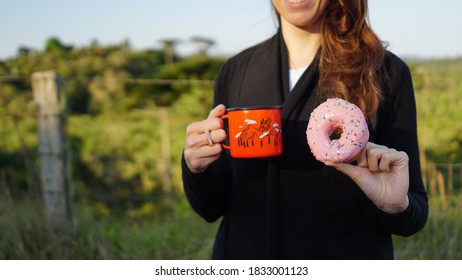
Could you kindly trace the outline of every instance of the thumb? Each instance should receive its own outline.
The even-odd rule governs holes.
[[[222,104],[220,104],[215,107],[215,108],[210,111],[208,118],[218,118],[225,114],[226,110],[226,107]]]

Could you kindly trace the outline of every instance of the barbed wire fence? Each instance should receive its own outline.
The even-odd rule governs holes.
[[[208,80],[182,79],[149,79],[117,77],[70,77],[63,80],[53,72],[42,74],[35,74],[31,76],[0,76],[0,83],[6,83],[25,82],[31,86],[27,98],[32,99],[40,106],[34,111],[12,112],[8,110],[0,110],[0,121],[10,126],[16,133],[16,139],[20,144],[19,152],[9,150],[7,141],[0,136],[0,158],[5,162],[0,167],[0,195],[10,200],[25,193],[43,200],[49,200],[43,205],[55,205],[50,211],[54,213],[58,211],[61,215],[60,219],[67,215],[70,206],[65,201],[74,194],[75,188],[70,186],[76,181],[85,181],[89,184],[110,186],[128,184],[135,184],[140,182],[131,182],[117,181],[120,176],[119,165],[137,160],[129,156],[123,156],[94,153],[86,156],[102,165],[102,177],[96,179],[86,174],[66,174],[72,169],[71,165],[83,164],[76,161],[75,151],[71,151],[69,156],[66,151],[69,147],[65,139],[66,130],[59,120],[68,118],[65,108],[68,104],[62,103],[67,97],[62,89],[68,81],[83,81],[88,82],[101,80],[137,84],[174,85],[191,85],[209,87],[213,86],[214,81]],[[169,121],[169,114],[166,108],[159,107],[147,110],[150,116],[156,118],[159,124],[157,134],[160,142],[158,154],[152,156],[161,158],[152,160],[162,162],[151,172],[158,172],[162,192],[147,195],[134,192],[121,194],[115,190],[110,188],[94,190],[87,192],[77,191],[77,196],[110,204],[123,198],[133,203],[147,201],[156,202],[172,194],[172,166],[171,129]],[[25,143],[26,133],[19,129],[19,124],[24,121],[35,121],[35,140],[37,147],[35,151],[30,149],[30,143]],[[19,169],[23,169],[26,179],[21,183],[19,177]],[[46,137],[51,135],[56,138],[50,142]],[[52,184],[63,185],[50,190]],[[69,160],[70,166],[65,166],[67,156]],[[11,166],[12,161],[17,162],[17,166]],[[63,210],[58,210],[57,205],[61,205]],[[61,195],[60,203],[55,199]],[[44,127],[40,123],[48,123]],[[84,175],[91,178],[82,178]]]

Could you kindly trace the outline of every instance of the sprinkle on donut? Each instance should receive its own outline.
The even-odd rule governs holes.
[[[369,137],[369,132],[366,120],[361,110],[355,105],[339,98],[331,98],[318,106],[311,114],[306,133],[308,144],[312,152],[316,159],[322,162],[330,161],[331,162],[349,162],[355,160],[356,158],[366,145]],[[334,132],[341,132],[340,137],[333,137]]]

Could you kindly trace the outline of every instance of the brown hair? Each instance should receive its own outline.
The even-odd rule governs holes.
[[[380,86],[381,78],[383,71],[382,67],[385,54],[385,49],[382,43],[369,25],[367,17],[367,0],[331,0],[325,12],[322,27],[322,34],[321,53],[319,66],[320,76],[318,90],[322,97],[339,97],[349,101],[360,107],[369,120],[373,118],[382,97]]]

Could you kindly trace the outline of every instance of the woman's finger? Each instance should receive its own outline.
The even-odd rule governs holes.
[[[225,141],[226,137],[226,133],[224,129],[218,129],[210,132],[210,137],[213,143],[220,143],[224,141]]]
[[[211,146],[204,145],[200,147],[192,149],[185,149],[184,154],[186,162],[190,170],[195,173],[200,173],[206,169],[210,164],[216,160],[221,156],[222,148],[221,144],[215,144]]]
[[[364,152],[362,157],[358,161],[358,166],[365,167],[369,168],[370,170],[375,172],[380,171],[384,171],[388,170],[387,163],[389,166],[389,159],[386,159],[384,163],[381,164],[383,155],[390,152],[395,151],[394,149],[389,149],[388,147],[369,142],[366,146],[365,152]]]
[[[206,129],[204,132],[205,137],[207,142],[206,144],[210,146],[212,146],[214,143],[212,139],[210,130]]]
[[[214,131],[206,130],[204,132],[205,137],[206,141],[205,144],[209,146],[211,146],[216,143],[220,143],[224,141],[226,138],[226,133],[224,129],[219,129]]]
[[[223,120],[220,118],[210,118],[199,122],[196,122],[192,123],[187,127],[186,132],[186,136],[188,137],[195,134],[204,134],[205,130],[209,130],[212,131],[220,129],[224,128],[223,127]]]
[[[208,118],[208,119],[213,118],[219,118],[223,115],[224,115],[226,111],[226,107],[222,104],[220,104],[218,105],[210,111]]]
[[[360,156],[357,161],[357,165],[361,167],[366,167],[366,168],[368,167],[367,158],[367,148],[364,148],[363,151],[362,151]]]
[[[381,156],[378,149],[374,147],[374,148],[368,150],[367,153],[367,165],[370,170],[376,172],[374,171],[379,171],[379,163]]]
[[[393,158],[393,153],[396,153],[392,151],[391,152],[387,152],[383,154],[382,154],[379,165],[378,167],[379,171],[390,172],[391,170],[391,166]]]

